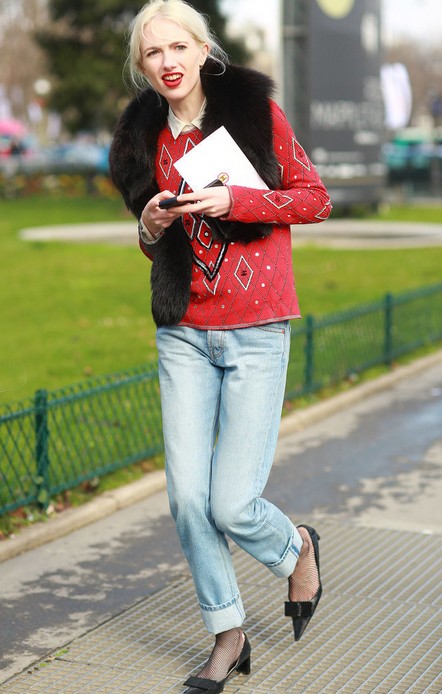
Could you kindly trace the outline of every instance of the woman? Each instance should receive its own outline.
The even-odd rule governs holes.
[[[281,415],[290,342],[289,320],[300,316],[293,277],[290,225],[317,222],[327,218],[331,210],[328,194],[282,112],[271,98],[273,86],[268,77],[248,69],[231,65],[210,32],[205,18],[182,0],[154,0],[143,7],[131,25],[129,64],[135,84],[147,86],[129,105],[117,126],[111,151],[111,174],[127,205],[139,221],[140,248],[151,261],[152,311],[156,323],[168,493],[181,544],[191,570],[202,616],[208,631],[216,635],[214,648],[203,670],[186,681],[187,693],[221,692],[230,674],[250,671],[250,645],[242,629],[245,616],[226,538],[230,538],[279,577],[289,579],[289,593],[285,611],[293,620],[296,641],[300,638],[321,596],[317,531],[307,526],[296,527],[279,509],[261,497],[272,464]],[[268,190],[222,185],[191,191],[172,164],[219,127],[225,126],[267,184]],[[162,201],[177,195],[176,205],[163,209]]]

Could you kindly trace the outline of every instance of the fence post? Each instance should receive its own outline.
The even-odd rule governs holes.
[[[37,491],[37,503],[45,509],[48,505],[49,501],[48,482],[48,474],[49,460],[48,447],[49,441],[48,418],[48,394],[46,390],[37,390],[34,398],[35,418],[35,434],[36,446],[35,450],[36,458],[36,476],[35,480]]]
[[[305,373],[304,392],[310,392],[313,386],[314,364],[314,318],[311,314],[306,317],[306,332],[305,355]]]
[[[393,343],[393,314],[394,298],[391,293],[386,293],[384,301],[384,362],[387,366],[391,366],[392,361]]]

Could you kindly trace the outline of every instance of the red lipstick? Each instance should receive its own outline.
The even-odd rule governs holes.
[[[162,81],[168,88],[173,89],[179,87],[183,79],[183,74],[176,72],[174,73],[167,73],[162,76]]]

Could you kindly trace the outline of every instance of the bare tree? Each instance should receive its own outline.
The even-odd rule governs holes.
[[[434,111],[435,101],[438,97],[442,99],[442,49],[439,45],[427,46],[408,41],[399,43],[389,48],[386,58],[388,62],[404,64],[408,71],[412,89],[413,101],[411,124],[415,125],[432,122],[439,125],[437,115]]]
[[[34,33],[46,24],[48,16],[46,0],[3,0],[0,4],[0,84],[3,88],[4,94],[8,99],[14,116],[26,120],[28,113],[28,107],[36,98],[34,87],[36,80],[45,76],[46,72],[44,53],[34,39]]]

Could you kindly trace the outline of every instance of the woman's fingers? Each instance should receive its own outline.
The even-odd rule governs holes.
[[[175,208],[179,214],[188,213],[193,213],[206,214],[212,217],[223,217],[229,214],[231,206],[231,202],[229,190],[226,186],[218,186],[220,187],[206,188],[190,193],[178,195],[178,203],[187,203],[182,208]]]

